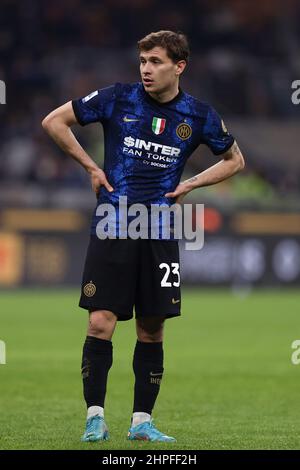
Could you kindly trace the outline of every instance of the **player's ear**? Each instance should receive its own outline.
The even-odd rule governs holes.
[[[175,74],[178,76],[183,72],[186,66],[186,62],[185,60],[181,60],[176,63],[176,69]]]

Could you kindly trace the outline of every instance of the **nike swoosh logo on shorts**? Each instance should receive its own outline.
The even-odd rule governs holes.
[[[173,298],[172,299],[172,304],[176,304],[180,302],[180,299],[176,300]]]

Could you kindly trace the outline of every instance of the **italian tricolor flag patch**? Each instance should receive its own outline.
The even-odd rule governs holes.
[[[152,128],[153,132],[157,135],[162,133],[164,131],[166,122],[166,119],[165,119],[154,117],[152,121]]]

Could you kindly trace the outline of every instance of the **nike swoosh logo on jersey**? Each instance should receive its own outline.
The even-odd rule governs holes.
[[[161,373],[156,373],[150,372],[150,376],[160,376],[163,374]]]
[[[131,118],[127,118],[127,116],[125,116],[124,118],[123,116],[123,121],[126,122],[131,122],[138,121],[141,119]]]
[[[180,302],[180,299],[176,300],[173,298],[172,299],[172,304],[176,304]]]

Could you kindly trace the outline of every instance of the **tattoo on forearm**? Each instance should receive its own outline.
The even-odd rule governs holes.
[[[197,176],[194,176],[189,179],[183,182],[186,183],[192,183],[196,181],[197,181]]]

